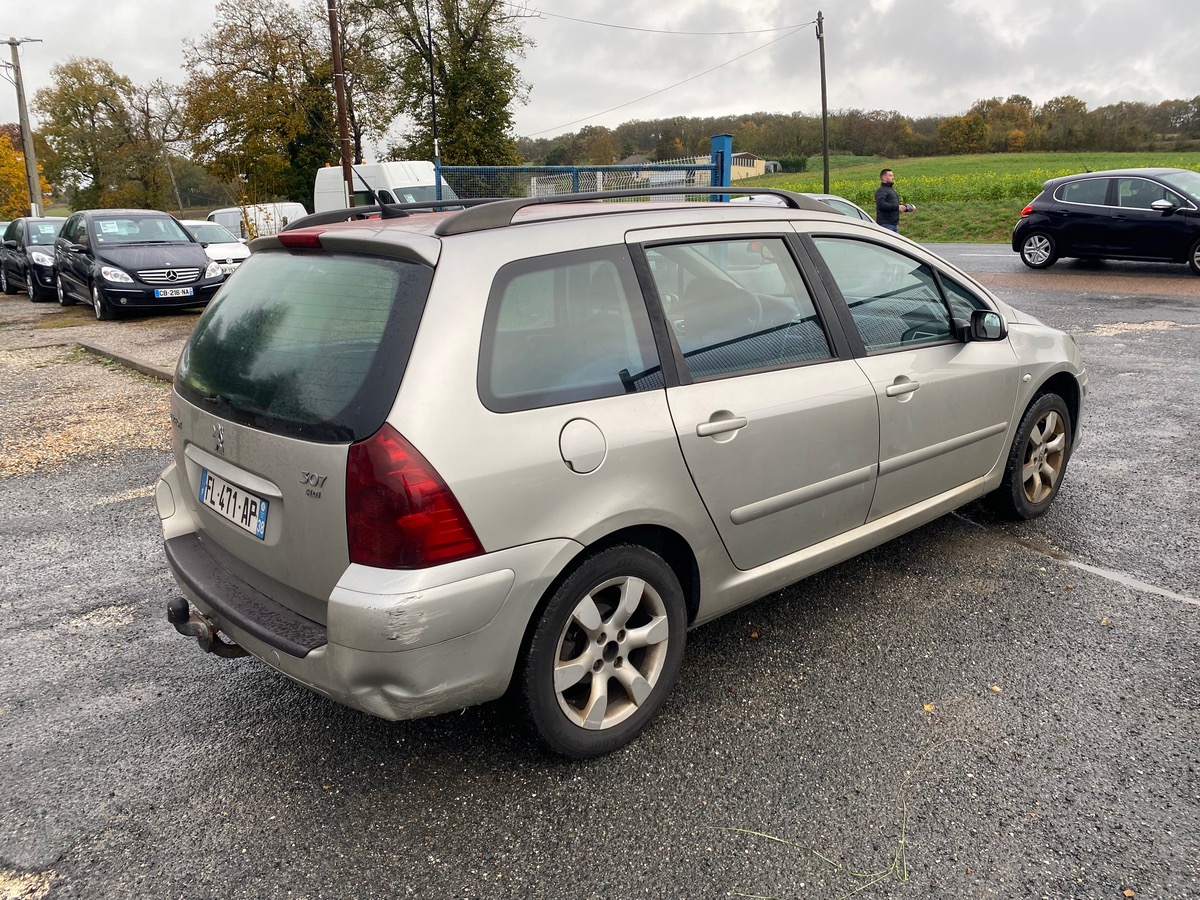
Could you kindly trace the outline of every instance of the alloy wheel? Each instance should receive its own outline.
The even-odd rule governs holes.
[[[1021,472],[1022,487],[1026,498],[1031,504],[1039,504],[1052,494],[1064,468],[1067,444],[1066,423],[1056,410],[1050,408],[1031,430],[1025,449],[1024,460]]]
[[[1052,261],[1053,251],[1053,243],[1048,236],[1041,234],[1034,234],[1027,239],[1022,248],[1022,256],[1031,266],[1038,267],[1047,265]]]

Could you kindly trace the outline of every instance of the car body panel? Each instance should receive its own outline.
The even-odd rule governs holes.
[[[27,291],[31,299],[48,299],[55,294],[54,240],[66,221],[66,217],[20,217],[9,222],[0,232],[3,242],[0,246],[0,264],[3,268],[5,280],[12,289]]]

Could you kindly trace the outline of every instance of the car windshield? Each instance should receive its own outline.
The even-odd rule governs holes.
[[[185,226],[197,240],[206,243],[236,243],[240,240],[224,227],[215,223],[194,224]]]
[[[162,242],[191,242],[189,235],[175,219],[165,216],[151,216],[119,215],[98,217],[92,220],[92,232],[97,243],[105,245]]]
[[[29,222],[29,235],[28,244],[33,245],[52,245],[60,232],[65,220],[51,221],[39,221],[35,220]]]
[[[1182,171],[1175,173],[1171,173],[1161,176],[1162,181],[1186,194],[1195,202],[1200,202],[1200,173],[1192,171]]]

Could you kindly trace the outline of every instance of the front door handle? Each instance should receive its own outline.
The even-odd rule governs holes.
[[[895,397],[905,395],[914,392],[920,388],[920,382],[913,380],[906,379],[887,386],[885,392],[887,397]]]
[[[744,417],[733,417],[717,419],[697,424],[696,433],[698,437],[707,437],[739,430],[748,424],[748,420]]]

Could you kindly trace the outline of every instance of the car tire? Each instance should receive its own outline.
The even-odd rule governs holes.
[[[26,292],[31,302],[40,302],[46,299],[40,290],[34,272],[27,273]]]
[[[1030,268],[1039,269],[1046,268],[1054,264],[1058,258],[1056,245],[1053,238],[1044,232],[1033,232],[1024,239],[1021,245],[1020,255],[1022,262]]]
[[[109,321],[115,318],[115,312],[113,308],[98,285],[93,283],[91,292],[92,296],[92,305],[95,316],[98,321]]]
[[[75,305],[75,299],[69,295],[65,288],[62,277],[59,273],[55,279],[57,299],[60,306],[66,307]]]
[[[1189,252],[1188,259],[1189,266],[1194,274],[1200,275],[1200,240],[1197,240],[1192,246]]]
[[[0,290],[6,295],[16,294],[16,290],[11,284],[8,278],[6,268],[2,265],[0,265]]]
[[[992,507],[1000,514],[1013,519],[1031,519],[1044,513],[1058,493],[1070,458],[1072,436],[1071,415],[1065,402],[1058,394],[1046,393],[1037,397],[1024,413],[1006,463],[1003,479],[999,488],[989,496]]]
[[[682,588],[673,570],[660,556],[640,546],[621,543],[584,559],[553,589],[531,634],[520,683],[526,712],[540,738],[553,752],[575,759],[591,758],[613,751],[637,737],[662,706],[678,674],[686,638],[686,612]]]

